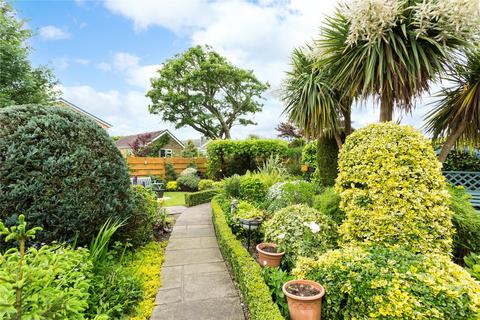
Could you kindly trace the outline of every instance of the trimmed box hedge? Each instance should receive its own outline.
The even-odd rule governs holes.
[[[195,206],[201,204],[209,202],[218,192],[218,190],[214,189],[208,189],[210,190],[198,191],[200,192],[186,193],[185,196],[185,203],[187,207]]]
[[[272,300],[271,295],[268,287],[265,283],[262,275],[260,266],[250,255],[235,236],[228,225],[224,213],[216,199],[215,197],[212,201],[213,221],[219,246],[224,257],[228,262],[235,278],[240,287],[244,300],[247,306],[252,320],[281,320],[283,319],[277,305]]]

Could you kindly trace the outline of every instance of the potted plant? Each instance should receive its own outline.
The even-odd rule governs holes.
[[[293,320],[321,320],[321,302],[325,292],[323,286],[316,282],[308,280],[292,280],[287,282],[283,285],[282,289],[287,298],[290,317]]]
[[[151,189],[155,192],[156,192],[158,198],[163,198],[165,190],[164,185],[163,183],[155,182],[151,184]]]
[[[259,243],[256,247],[258,254],[258,261],[262,267],[268,266],[269,267],[278,267],[280,264],[285,252],[279,252],[278,246],[273,243]]]
[[[235,215],[243,229],[254,230],[258,229],[262,221],[264,214],[264,212],[248,202],[244,201],[240,201],[237,205],[237,207],[235,210]]]

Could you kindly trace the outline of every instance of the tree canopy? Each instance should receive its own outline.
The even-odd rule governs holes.
[[[25,28],[25,20],[19,19],[10,4],[2,0],[0,0],[0,64],[1,68],[0,77],[0,107],[4,107],[10,105],[44,103],[53,99],[56,95],[54,87],[57,82],[51,70],[43,66],[33,68],[28,58],[31,48],[26,41],[32,36],[32,32]]]
[[[153,101],[149,107],[150,113],[161,115],[163,120],[174,123],[177,128],[189,126],[211,139],[231,137],[231,128],[235,125],[245,125],[256,124],[248,116],[262,110],[262,93],[269,88],[268,83],[263,83],[256,78],[252,71],[241,69],[235,66],[209,47],[195,46],[163,63],[158,72],[158,77],[151,79],[151,89],[146,95]]]

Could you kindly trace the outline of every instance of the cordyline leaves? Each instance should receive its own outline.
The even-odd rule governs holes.
[[[404,112],[410,112],[414,106],[415,99],[429,89],[430,80],[435,80],[447,67],[452,58],[455,49],[468,45],[468,41],[475,37],[475,33],[478,28],[468,31],[465,26],[469,25],[464,11],[472,6],[460,6],[452,0],[449,7],[431,0],[427,6],[421,6],[419,1],[388,1],[384,2],[371,0],[369,1],[355,1],[350,5],[341,6],[321,29],[321,38],[317,42],[321,55],[317,57],[316,66],[330,71],[332,78],[331,86],[357,98],[366,99],[371,96],[378,98],[383,106],[387,106],[391,115],[394,107]],[[395,8],[396,18],[387,10],[383,10],[387,6]],[[453,21],[448,17],[452,13],[461,21]],[[362,14],[365,19],[357,19],[355,14]],[[464,1],[467,5],[472,1]],[[457,33],[455,28],[460,28]]]
[[[469,145],[478,144],[480,137],[480,48],[467,53],[465,63],[460,62],[456,64],[449,70],[447,80],[454,85],[448,88],[444,88],[438,93],[441,98],[437,105],[426,117],[426,129],[433,135],[434,139],[439,139],[447,137],[457,133],[459,135],[457,141],[463,145]]]
[[[326,134],[330,135],[334,131],[338,131],[340,127],[340,115],[344,105],[350,107],[349,103],[341,103],[341,97],[339,92],[332,85],[329,75],[325,70],[314,67],[314,60],[312,59],[311,48],[307,46],[306,48],[298,48],[294,50],[291,58],[292,70],[287,73],[287,77],[284,83],[282,94],[282,98],[285,103],[284,113],[288,114],[290,121],[300,127],[304,132],[305,136],[310,137],[314,137]]]

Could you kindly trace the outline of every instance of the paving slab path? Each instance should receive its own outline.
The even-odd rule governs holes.
[[[177,219],[168,243],[166,250],[165,260],[161,272],[162,285],[157,295],[151,320],[167,320],[171,319],[180,320],[221,320],[245,320],[238,293],[229,274],[218,246],[211,218],[211,207],[209,203],[185,209]]]

